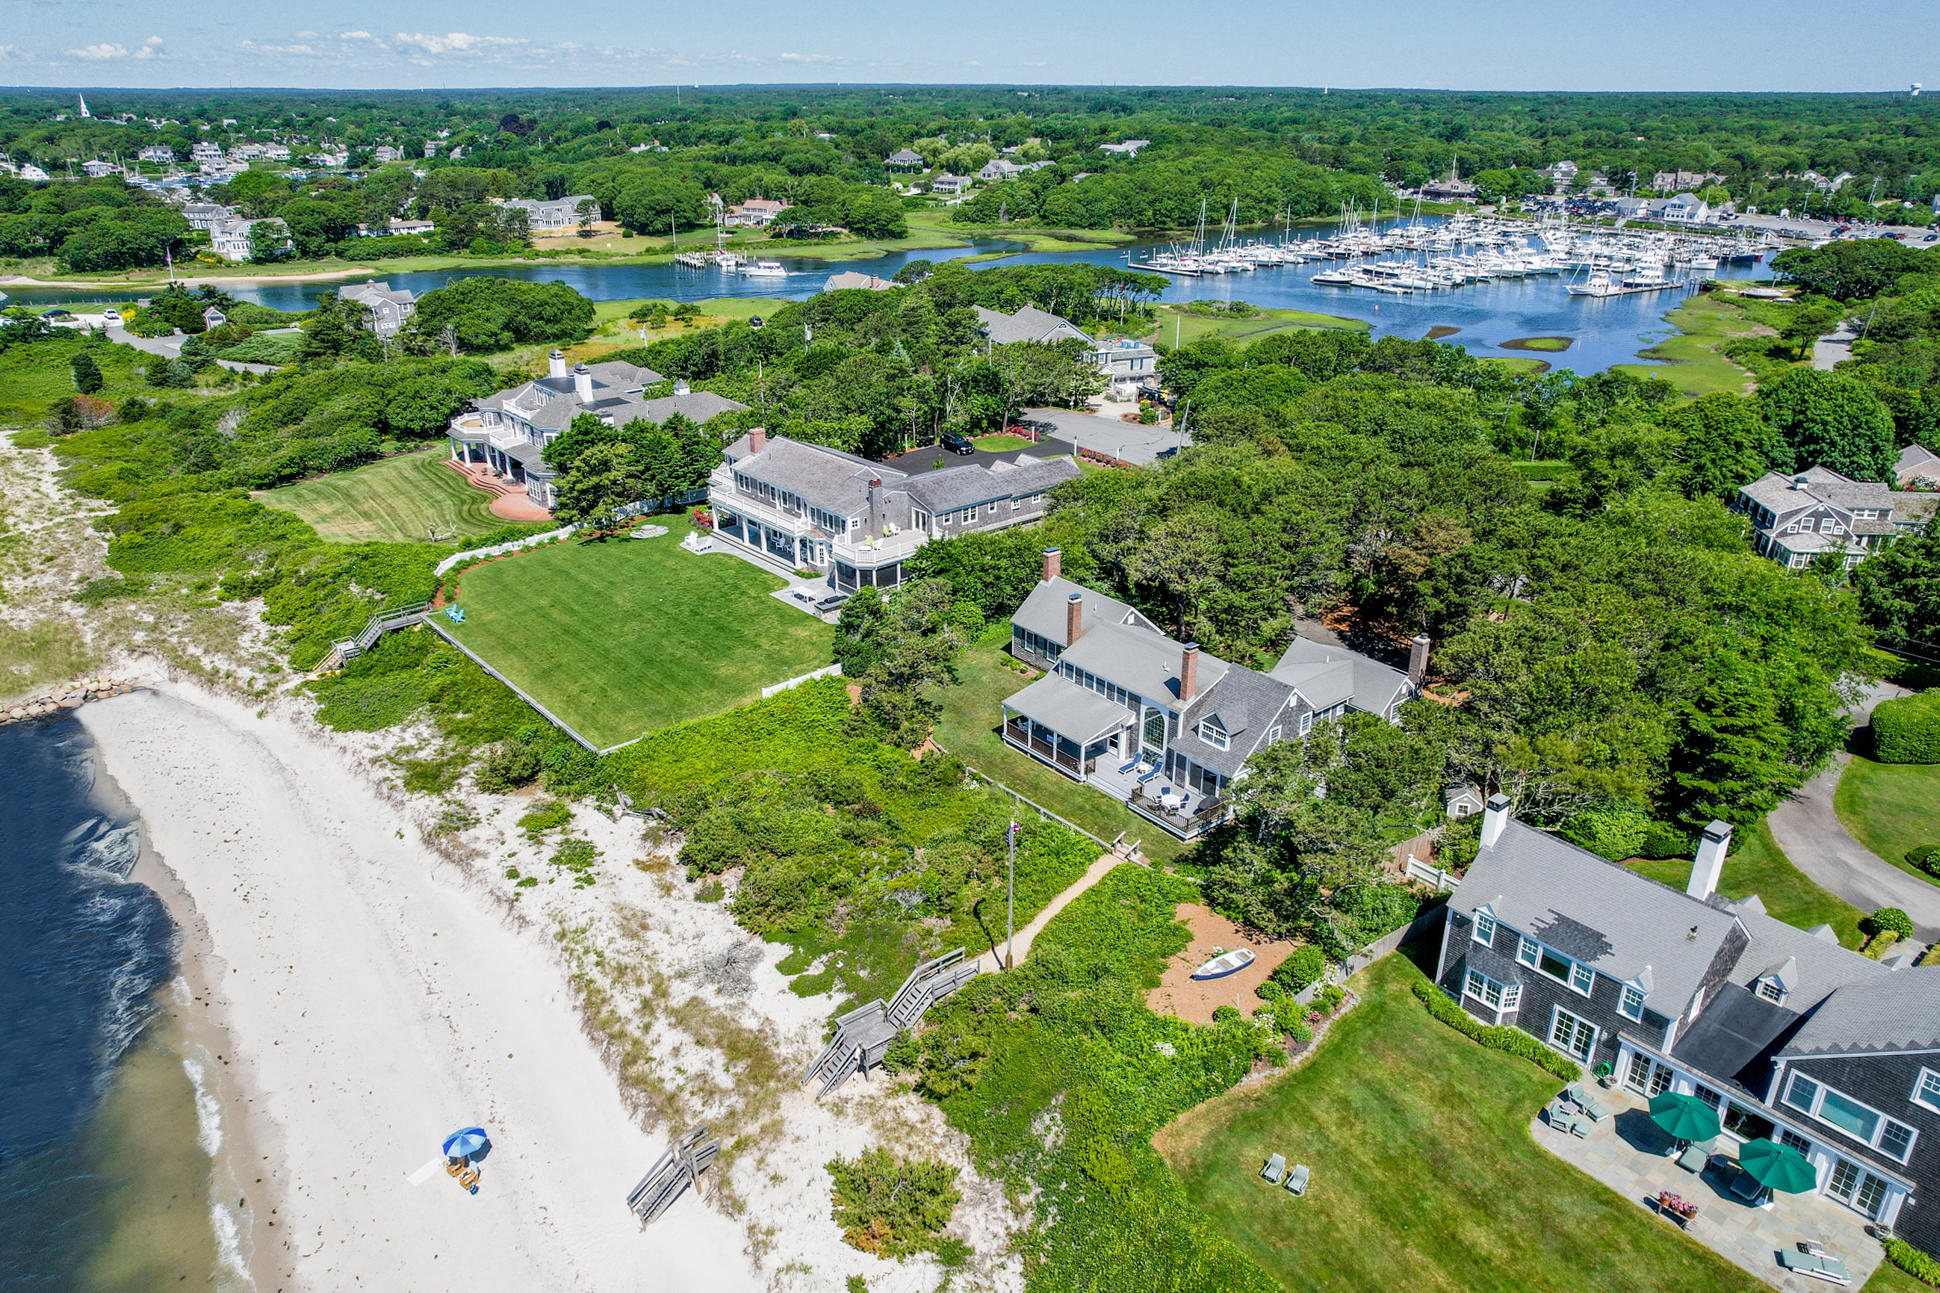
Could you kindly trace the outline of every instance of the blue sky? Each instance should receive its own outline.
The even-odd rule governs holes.
[[[248,0],[0,0],[0,85],[398,87],[787,82],[939,82],[1306,85],[1500,89],[1897,90],[1916,80],[1940,84],[1940,28],[1934,0],[1353,0],[1181,4],[1139,0],[991,0],[972,7],[862,0],[811,6],[795,0],[723,0],[719,3],[552,5],[485,0],[338,0],[302,5]]]

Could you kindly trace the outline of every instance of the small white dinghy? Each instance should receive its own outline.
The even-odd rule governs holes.
[[[1246,949],[1238,949],[1210,959],[1193,972],[1191,978],[1195,980],[1209,980],[1228,976],[1245,968],[1255,960],[1255,953]]]

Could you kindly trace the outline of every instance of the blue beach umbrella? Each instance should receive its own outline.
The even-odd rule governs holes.
[[[481,1150],[488,1142],[487,1134],[482,1127],[468,1127],[453,1133],[443,1141],[443,1152],[448,1158],[467,1158]]]

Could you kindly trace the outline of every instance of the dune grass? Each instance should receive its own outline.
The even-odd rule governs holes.
[[[707,716],[757,698],[762,688],[828,665],[833,633],[827,624],[770,596],[784,581],[728,554],[693,555],[678,546],[687,526],[681,517],[661,517],[670,533],[651,539],[568,540],[461,572],[457,602],[467,616],[463,624],[440,624],[597,747],[612,746],[680,721]]]
[[[431,530],[461,539],[505,528],[510,523],[489,512],[492,495],[470,484],[444,462],[448,456],[442,448],[400,455],[356,468],[258,493],[256,497],[270,506],[293,512],[312,525],[324,539],[341,542],[425,542]]]
[[[1154,1141],[1206,1217],[1289,1289],[1501,1293],[1650,1293],[1671,1289],[1750,1293],[1766,1286],[1533,1142],[1528,1125],[1561,1083],[1526,1061],[1479,1046],[1431,1017],[1409,991],[1424,973],[1403,954],[1380,961],[1348,984],[1364,999],[1336,1024],[1308,1064],[1266,1085],[1239,1089],[1185,1114]],[[1261,1164],[1274,1151],[1313,1168],[1313,1185],[1300,1200],[1258,1178]]]

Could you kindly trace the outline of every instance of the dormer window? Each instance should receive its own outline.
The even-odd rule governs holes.
[[[1478,908],[1475,914],[1473,933],[1473,940],[1484,945],[1492,945],[1496,933],[1497,923],[1492,913],[1485,908]]]
[[[1229,734],[1217,715],[1209,715],[1198,724],[1198,734],[1201,740],[1216,749],[1229,750],[1230,742]]]
[[[1757,984],[1757,995],[1764,1000],[1777,1004],[1783,1004],[1788,994],[1786,988],[1774,976],[1768,976],[1759,980]]]
[[[1641,1021],[1643,1016],[1646,994],[1640,986],[1627,982],[1622,989],[1619,1004],[1619,1011],[1626,1017],[1636,1021]]]

